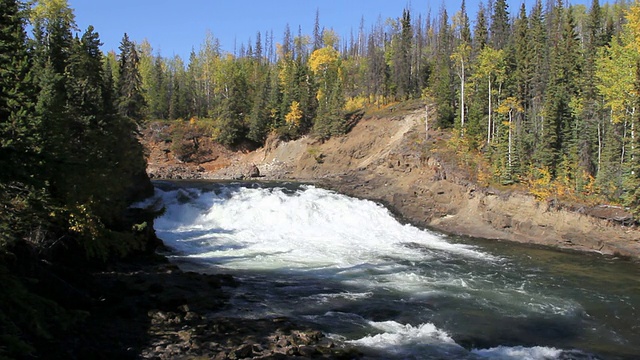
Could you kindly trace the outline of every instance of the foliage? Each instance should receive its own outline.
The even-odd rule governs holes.
[[[363,109],[366,107],[366,102],[367,104],[368,99],[363,97],[353,97],[355,98],[350,98],[346,100],[344,108],[346,112],[352,112]]]
[[[300,125],[301,120],[303,115],[301,110],[300,105],[297,101],[293,101],[290,106],[290,110],[285,116],[285,121],[287,125],[290,129],[297,129]]]

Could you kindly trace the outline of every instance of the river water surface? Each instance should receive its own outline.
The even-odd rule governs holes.
[[[337,341],[357,346],[368,358],[392,359],[640,359],[640,266],[633,262],[596,255],[564,252],[509,243],[450,236],[400,223],[381,205],[307,185],[290,184],[222,183],[157,183],[156,194],[167,210],[155,223],[157,234],[174,252],[171,258],[185,268],[204,272],[233,274],[241,283],[234,296],[232,309],[219,315],[259,318],[284,315],[319,329]]]

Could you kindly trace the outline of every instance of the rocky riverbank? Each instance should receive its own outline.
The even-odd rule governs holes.
[[[360,355],[355,349],[339,346],[319,331],[298,325],[283,317],[257,319],[235,318],[220,316],[220,312],[229,308],[229,297],[238,285],[235,278],[223,274],[209,275],[181,270],[162,256],[147,256],[130,261],[113,264],[107,270],[69,276],[75,290],[83,294],[85,301],[83,307],[88,317],[61,340],[57,335],[54,343],[39,345],[48,349],[45,358],[108,359],[287,359],[291,358],[312,359],[358,359]]]
[[[540,202],[524,191],[501,190],[481,187],[443,155],[441,150],[448,133],[425,130],[423,110],[406,109],[387,116],[365,116],[348,135],[321,142],[308,137],[286,143],[271,137],[264,147],[256,150],[231,152],[214,148],[202,151],[201,161],[182,163],[175,159],[165,145],[144,140],[150,152],[148,171],[153,177],[168,178],[234,179],[257,178],[271,180],[287,180],[313,182],[349,195],[380,201],[394,210],[400,217],[414,224],[453,234],[536,244],[560,248],[640,259],[640,232],[624,209],[611,206],[592,206],[562,203],[554,200]]]

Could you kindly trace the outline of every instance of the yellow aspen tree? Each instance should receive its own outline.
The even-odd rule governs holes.
[[[301,120],[303,116],[302,110],[300,109],[300,105],[298,101],[293,101],[290,106],[290,111],[285,116],[285,120],[290,130],[291,129],[297,129],[300,125]]]
[[[503,50],[498,50],[494,49],[487,45],[478,56],[476,66],[476,70],[473,77],[476,82],[485,81],[488,87],[488,112],[487,135],[487,144],[490,144],[492,138],[494,125],[492,117],[493,113],[493,96],[495,91],[494,88],[497,83],[499,88],[500,88],[505,77],[505,55]]]

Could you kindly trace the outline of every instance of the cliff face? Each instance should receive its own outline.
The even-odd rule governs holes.
[[[261,178],[314,182],[352,196],[382,201],[408,222],[453,234],[547,245],[556,247],[621,255],[640,258],[640,231],[635,227],[626,227],[607,219],[627,215],[610,213],[621,210],[609,209],[564,209],[554,203],[540,202],[530,195],[518,192],[508,192],[482,188],[444,160],[437,150],[446,133],[430,132],[427,140],[423,110],[415,110],[401,114],[383,117],[364,117],[347,136],[331,139],[323,143],[309,138],[286,142],[270,139],[264,147],[255,151],[235,152],[211,150],[210,161],[194,164],[176,162],[165,148],[150,140],[145,141],[151,155],[148,171],[158,177],[224,179],[248,177],[254,165],[259,169]],[[174,169],[168,175],[159,169]]]

